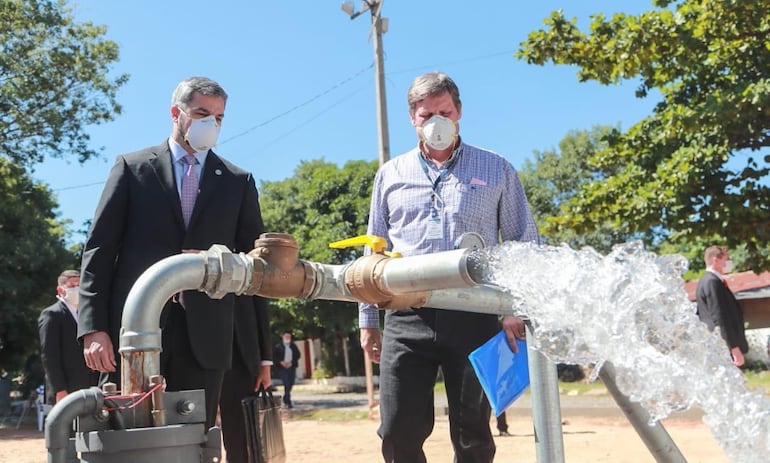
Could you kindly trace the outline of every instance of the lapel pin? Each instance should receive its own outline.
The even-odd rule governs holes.
[[[219,169],[215,169],[214,174],[220,176],[218,175],[222,175],[222,171]]]

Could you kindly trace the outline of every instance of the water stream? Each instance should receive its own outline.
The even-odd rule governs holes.
[[[597,376],[603,362],[611,361],[617,372],[616,381],[620,390],[632,400],[638,402],[650,413],[652,420],[659,420],[694,406],[703,410],[703,420],[731,461],[745,463],[770,461],[770,399],[761,391],[748,390],[743,373],[732,364],[726,345],[718,333],[710,333],[694,312],[693,303],[688,300],[681,276],[688,264],[685,258],[675,255],[659,256],[645,250],[640,241],[616,246],[606,257],[592,249],[573,250],[568,247],[537,246],[526,243],[510,243],[482,250],[488,262],[489,279],[513,295],[517,302],[514,311],[531,319],[535,339],[529,343],[555,362],[595,366],[593,380]]]

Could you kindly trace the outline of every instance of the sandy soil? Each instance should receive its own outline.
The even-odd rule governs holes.
[[[286,420],[284,430],[289,462],[320,463],[343,461],[347,463],[381,461],[379,450],[379,439],[376,433],[377,422],[370,420],[333,422],[302,420]],[[589,463],[642,463],[655,461],[633,428],[623,417],[611,416],[605,417],[573,415],[565,411],[563,431],[565,462]],[[720,463],[729,462],[706,426],[701,421],[676,419],[665,422],[665,427],[689,463]],[[31,423],[25,424],[17,431],[14,427],[0,429],[0,462],[31,463],[44,463],[48,458],[43,434]],[[536,462],[532,420],[529,416],[508,416],[510,437],[496,437],[497,449],[496,462]],[[446,416],[438,416],[433,434],[424,447],[430,462],[451,462],[453,453],[449,442],[448,420]],[[494,421],[489,425],[494,429]]]

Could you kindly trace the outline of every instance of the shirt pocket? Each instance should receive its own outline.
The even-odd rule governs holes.
[[[485,226],[497,224],[497,218],[498,200],[499,194],[495,188],[487,185],[478,185],[458,184],[456,187],[459,193],[458,212],[457,221],[463,224],[464,231],[473,231],[480,232]]]

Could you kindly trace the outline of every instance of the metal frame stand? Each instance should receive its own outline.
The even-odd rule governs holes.
[[[557,370],[555,365],[543,354],[528,346],[528,353],[532,407],[537,463],[565,463]],[[605,362],[599,375],[609,392],[652,455],[658,463],[686,463],[686,460],[661,423],[657,422],[650,426],[650,414],[637,403],[633,402],[619,390],[615,381],[616,372],[611,362]],[[533,338],[532,332],[527,324],[527,336]]]

